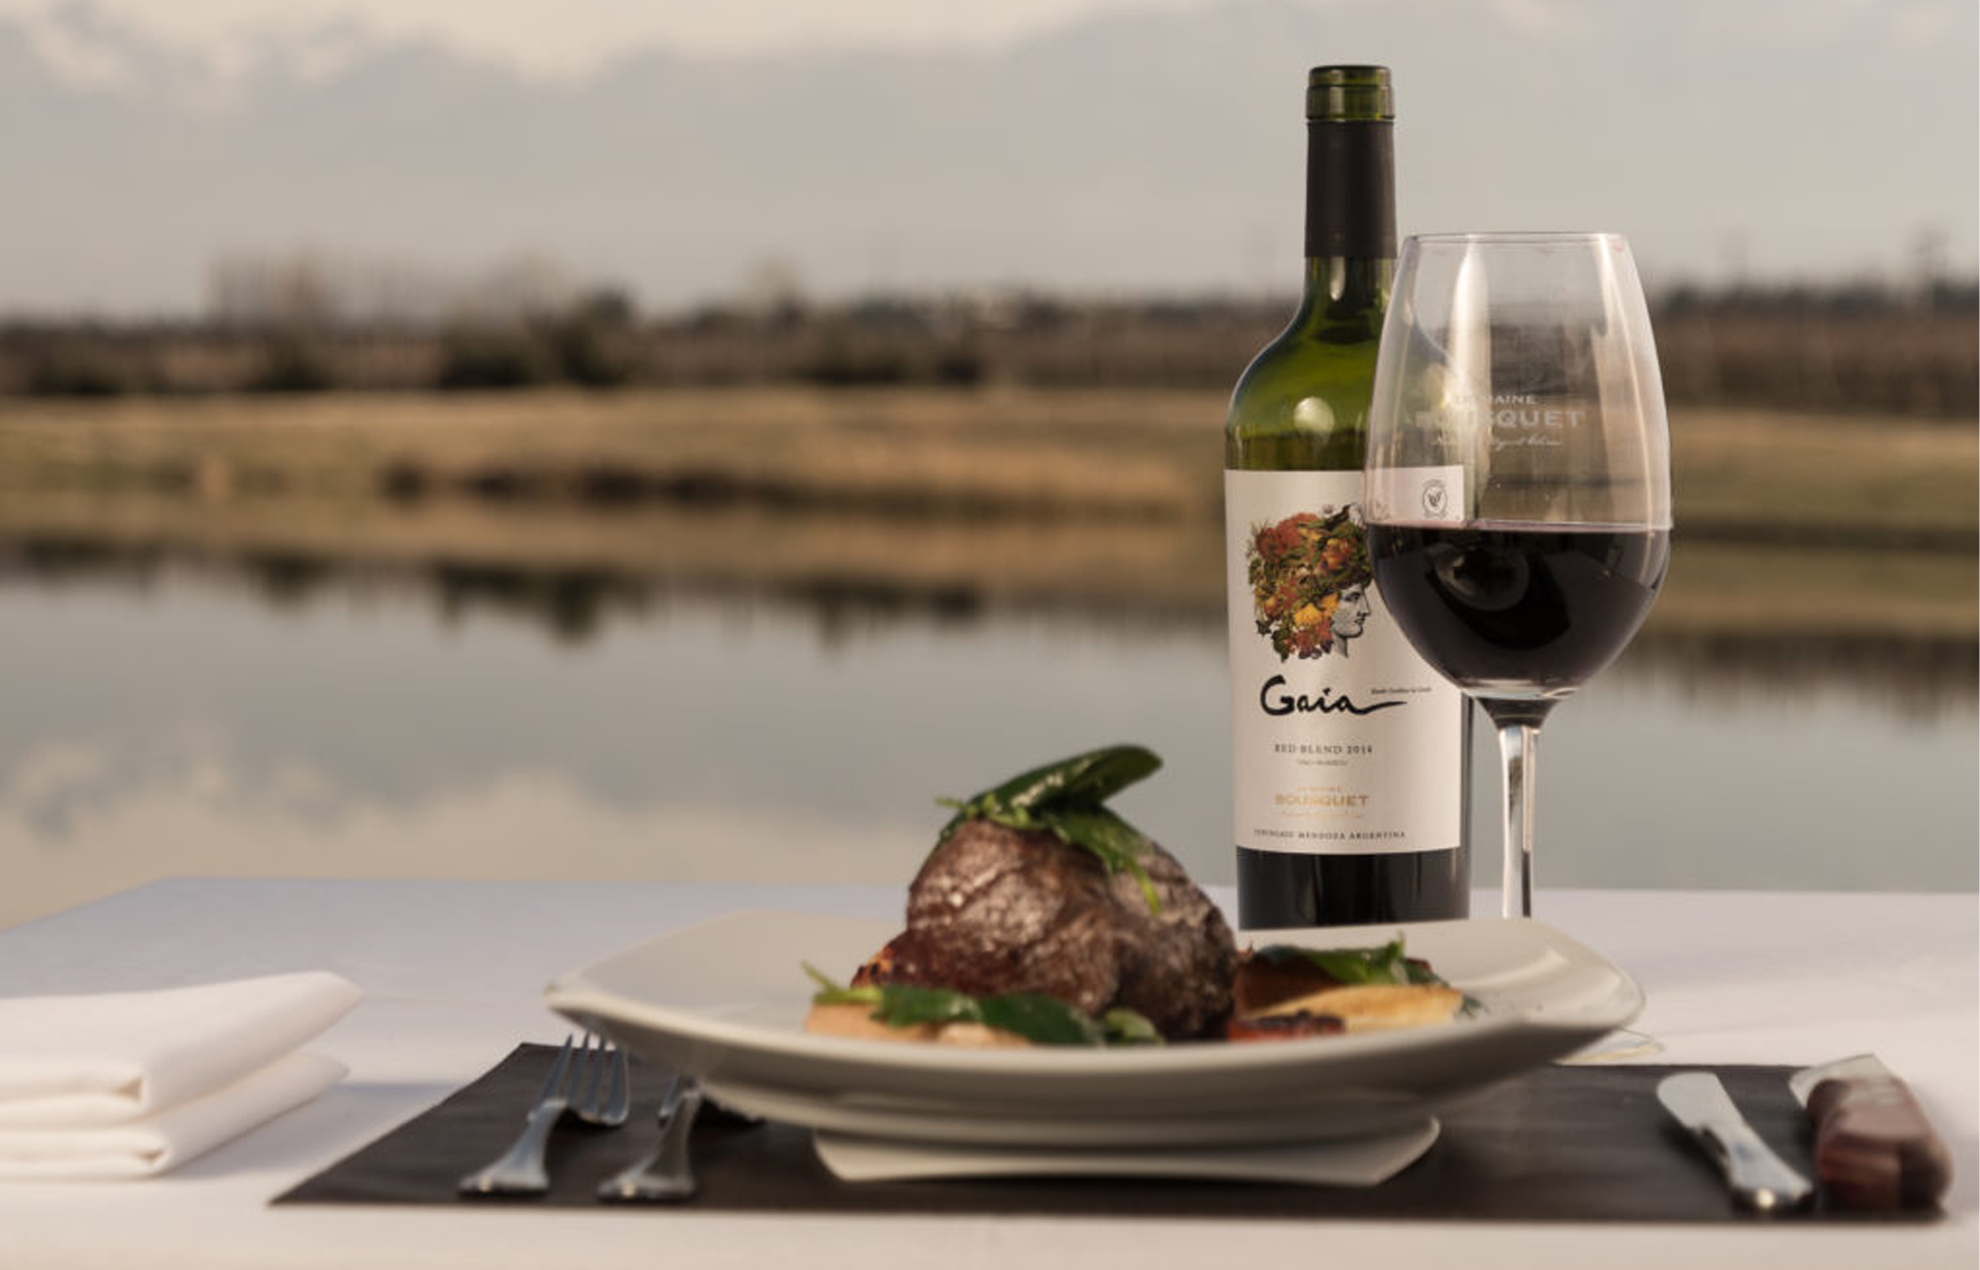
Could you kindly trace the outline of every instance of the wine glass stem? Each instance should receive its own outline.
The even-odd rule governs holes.
[[[1500,723],[1498,733],[1503,764],[1505,797],[1502,914],[1507,918],[1532,916],[1535,762],[1538,725],[1520,722]]]

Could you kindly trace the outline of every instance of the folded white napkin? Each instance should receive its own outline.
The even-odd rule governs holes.
[[[350,981],[326,972],[302,972],[160,991],[0,999],[0,1177],[140,1176],[164,1171],[314,1096],[345,1073],[336,1061],[296,1051],[349,1010],[363,995]]]
[[[338,1061],[305,1051],[285,1056],[219,1090],[132,1121],[67,1128],[0,1128],[0,1179],[78,1180],[143,1177],[165,1172],[309,1100],[343,1077],[347,1069]]]

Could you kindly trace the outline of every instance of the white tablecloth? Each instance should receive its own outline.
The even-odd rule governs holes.
[[[894,918],[901,892],[870,887],[278,880],[170,880],[0,933],[0,995],[132,989],[313,968],[333,970],[361,984],[368,999],[314,1044],[350,1064],[351,1077],[314,1103],[161,1179],[130,1183],[0,1185],[0,1264],[25,1270],[71,1266],[644,1266],[971,1267],[1275,1265],[1713,1267],[1974,1267],[1980,1248],[1976,1174],[1980,906],[1975,897],[1685,892],[1543,892],[1540,916],[1608,955],[1639,978],[1650,1000],[1640,1025],[1664,1042],[1663,1062],[1810,1063],[1873,1049],[1910,1081],[1954,1151],[1957,1174],[1947,1220],[1929,1225],[1589,1225],[1427,1222],[1272,1222],[724,1215],[683,1210],[269,1207],[268,1199],[466,1084],[521,1040],[556,1041],[565,1029],[539,1002],[550,976],[703,917],[755,906]]]

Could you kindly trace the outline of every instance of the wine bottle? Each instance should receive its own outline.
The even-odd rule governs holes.
[[[1225,493],[1239,927],[1248,929],[1463,918],[1468,911],[1469,873],[1465,826],[1468,710],[1462,695],[1418,656],[1388,614],[1375,587],[1361,507],[1366,425],[1378,344],[1395,258],[1392,89],[1388,69],[1375,66],[1326,66],[1309,72],[1304,292],[1289,326],[1257,355],[1236,384],[1226,426]]]

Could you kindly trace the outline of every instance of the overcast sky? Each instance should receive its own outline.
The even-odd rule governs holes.
[[[664,308],[733,294],[767,264],[788,265],[815,295],[982,285],[1157,293],[1256,290],[1297,277],[1301,80],[1312,61],[1382,60],[1398,73],[1398,216],[1404,232],[1482,228],[1603,228],[1628,233],[1652,282],[1905,279],[1928,269],[1970,278],[1980,254],[1980,126],[1973,0],[759,0],[0,0],[0,166],[11,178],[6,235],[0,235],[0,312],[195,312],[221,260],[300,251],[463,275],[544,256]]]
[[[533,75],[556,76],[582,73],[631,46],[659,43],[687,52],[737,54],[810,47],[983,47],[1097,13],[1130,9],[1201,7],[1218,0],[643,0],[90,0],[91,7],[159,36],[210,49],[224,49],[259,29],[294,30],[353,16],[380,36],[436,38],[454,47],[503,60]],[[37,17],[74,6],[75,0],[0,0],[0,14]],[[1548,0],[1480,0],[1532,7]]]

